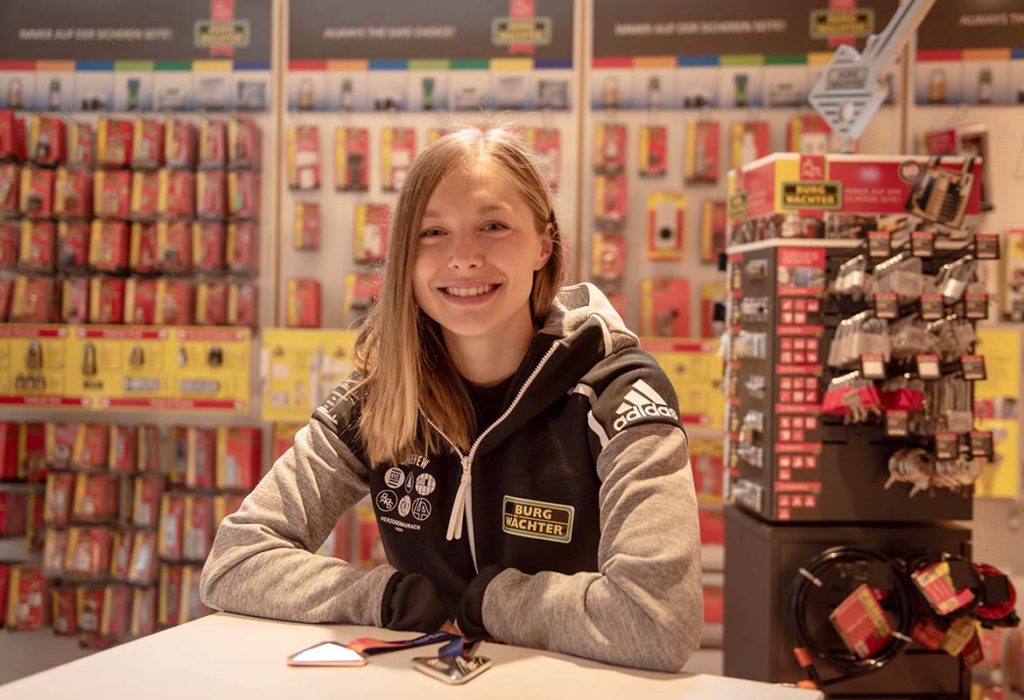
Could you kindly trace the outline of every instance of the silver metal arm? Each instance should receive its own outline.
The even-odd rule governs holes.
[[[843,45],[837,49],[829,65],[814,84],[808,98],[810,105],[818,111],[830,126],[845,142],[850,143],[859,137],[886,98],[887,88],[883,79],[886,71],[896,62],[899,53],[937,0],[905,0],[898,7],[895,15],[880,33],[869,37],[862,55],[851,46]]]

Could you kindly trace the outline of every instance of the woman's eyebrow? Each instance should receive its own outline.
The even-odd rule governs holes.
[[[507,209],[504,205],[496,203],[486,204],[481,206],[478,211],[479,214],[487,214],[496,211],[501,211]],[[423,214],[423,218],[433,218],[438,219],[443,218],[441,213],[431,209],[426,209]]]

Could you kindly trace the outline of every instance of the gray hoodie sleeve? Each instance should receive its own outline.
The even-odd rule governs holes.
[[[315,418],[297,433],[294,446],[284,454],[245,500],[239,510],[222,521],[200,579],[200,597],[207,607],[249,615],[309,623],[346,623],[381,626],[384,590],[396,570],[384,564],[366,572],[341,560],[314,553],[328,537],[342,513],[368,493],[367,469],[334,433]]]
[[[597,572],[583,572],[572,575],[543,571],[531,576],[511,567],[497,575],[484,591],[482,617],[488,632],[507,643],[548,649],[616,664],[673,672],[680,670],[700,643],[703,615],[697,504],[685,435],[679,427],[663,423],[650,423],[627,428],[613,437],[598,455],[597,469],[600,480],[600,538]]]

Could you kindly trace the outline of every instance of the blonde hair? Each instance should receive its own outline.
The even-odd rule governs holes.
[[[539,235],[550,225],[553,247],[546,266],[534,273],[530,304],[534,326],[541,326],[564,279],[565,251],[552,204],[552,194],[535,157],[519,137],[501,125],[486,125],[457,130],[430,144],[415,160],[404,182],[392,217],[390,245],[380,297],[366,318],[355,345],[355,364],[362,378],[350,391],[358,391],[363,398],[360,431],[366,454],[373,467],[385,462],[400,463],[420,453],[437,453],[444,445],[443,436],[464,452],[469,450],[476,423],[471,401],[445,345],[440,325],[420,309],[414,300],[412,274],[418,231],[428,201],[441,181],[454,169],[488,162],[500,167],[531,211]]]

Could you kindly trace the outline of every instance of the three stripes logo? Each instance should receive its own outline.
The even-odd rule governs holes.
[[[633,383],[616,412],[618,416],[613,425],[615,431],[620,431],[629,424],[644,417],[656,417],[660,416],[669,417],[678,421],[678,413],[668,406],[663,398],[648,384],[643,379],[638,379]]]

